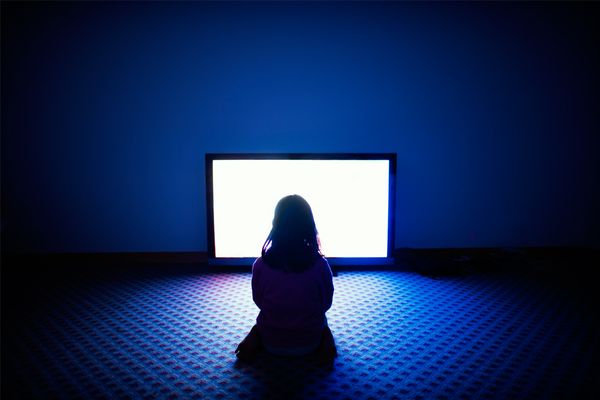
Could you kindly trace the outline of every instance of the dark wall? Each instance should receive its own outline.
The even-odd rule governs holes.
[[[206,249],[204,152],[396,152],[398,156],[396,247],[438,247],[600,245],[599,190],[599,54],[598,4],[406,3],[8,3],[2,1],[2,239],[5,252],[201,251]]]

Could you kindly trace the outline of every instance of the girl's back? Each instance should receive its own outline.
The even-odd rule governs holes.
[[[334,291],[330,266],[324,258],[319,257],[311,267],[299,272],[293,272],[271,267],[260,256],[253,265],[252,285],[253,299],[261,311],[257,318],[257,325],[265,346],[274,352],[293,352],[317,347],[320,341],[323,328],[327,325],[325,313],[331,306]]]

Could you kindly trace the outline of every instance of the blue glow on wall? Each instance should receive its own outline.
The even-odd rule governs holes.
[[[2,3],[2,238],[4,250],[43,252],[167,251],[206,251],[206,220],[204,184],[204,152],[394,152],[398,154],[396,247],[441,247],[594,245],[600,244],[598,134],[599,42],[595,34],[599,8],[596,4],[344,3]]]

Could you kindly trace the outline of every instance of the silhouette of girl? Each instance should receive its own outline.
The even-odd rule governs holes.
[[[334,289],[332,279],[332,271],[327,261],[320,252],[316,226],[310,206],[305,199],[298,195],[290,195],[281,199],[276,206],[272,229],[263,245],[261,257],[257,258],[252,267],[252,290],[253,300],[260,310],[256,323],[247,336],[237,347],[236,355],[240,360],[251,361],[262,348],[275,355],[297,356],[314,353],[321,362],[332,363],[337,354],[333,337],[327,323],[325,313],[331,307]]]

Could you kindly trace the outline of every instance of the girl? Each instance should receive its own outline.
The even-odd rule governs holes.
[[[298,195],[289,195],[280,200],[276,206],[272,229],[263,246],[261,256],[254,263],[252,269],[252,290],[253,300],[260,310],[256,323],[247,336],[237,347],[236,354],[239,359],[249,361],[253,359],[262,347],[272,354],[293,356],[316,353],[320,361],[331,363],[337,354],[332,334],[327,325],[326,312],[331,306],[334,291],[330,266],[320,251],[316,228],[311,208],[304,198]]]

